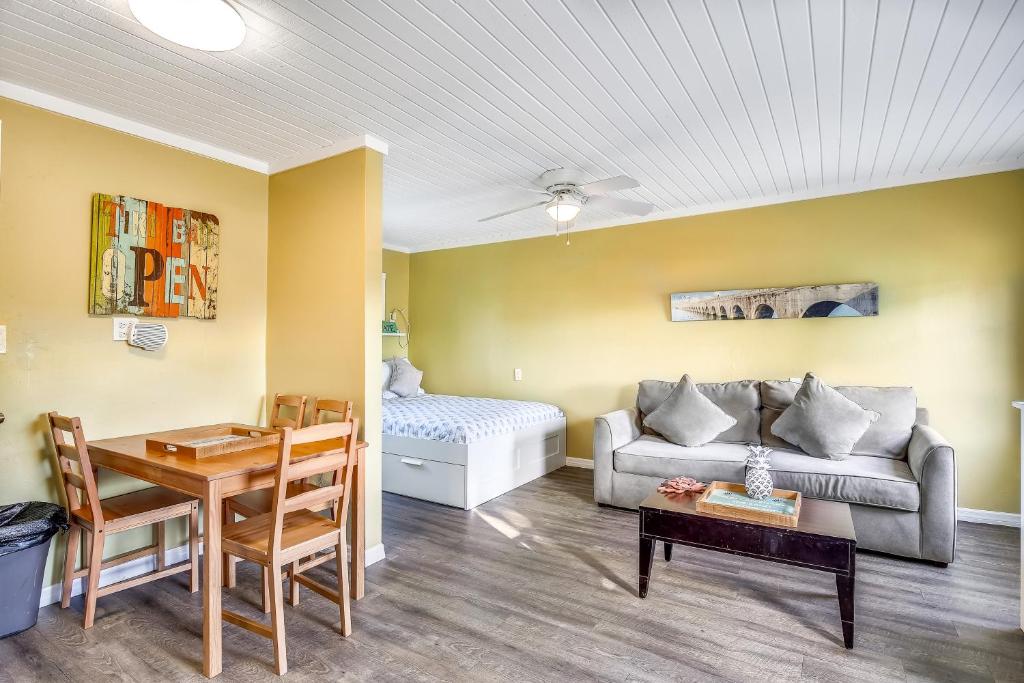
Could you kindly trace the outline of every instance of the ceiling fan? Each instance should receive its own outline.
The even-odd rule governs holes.
[[[544,206],[548,214],[559,225],[572,223],[585,206],[592,206],[622,213],[643,216],[654,210],[654,204],[609,196],[604,193],[640,187],[639,182],[630,177],[622,175],[586,183],[582,182],[583,173],[572,169],[555,169],[544,172],[534,183],[540,189],[524,188],[530,191],[546,195],[546,198],[538,202],[505,211],[480,219],[479,222],[488,221],[529,209]]]

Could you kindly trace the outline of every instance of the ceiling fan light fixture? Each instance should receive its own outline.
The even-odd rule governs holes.
[[[244,22],[236,10],[224,0],[129,0],[129,8],[139,23],[152,32],[170,41],[189,48],[206,51],[227,51],[238,47],[243,41],[246,31]]]
[[[582,202],[577,198],[570,195],[560,194],[547,203],[545,208],[550,217],[558,223],[570,222],[576,218],[582,207]]]

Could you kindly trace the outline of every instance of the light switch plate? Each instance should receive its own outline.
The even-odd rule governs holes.
[[[515,368],[514,371],[514,381],[521,381],[523,378],[523,373],[521,368]]]
[[[6,325],[0,325],[0,354],[5,354],[7,351]]]
[[[113,324],[112,337],[113,341],[127,341],[130,325],[138,322],[138,319],[129,317],[113,317],[112,320]]]

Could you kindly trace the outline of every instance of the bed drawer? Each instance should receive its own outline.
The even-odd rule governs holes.
[[[382,453],[382,482],[384,491],[431,501],[461,508],[465,508],[466,499],[465,466],[388,453]]]

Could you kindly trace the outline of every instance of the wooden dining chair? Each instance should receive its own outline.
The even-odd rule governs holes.
[[[274,428],[289,427],[294,429],[298,429],[304,426],[305,411],[308,399],[306,395],[284,395],[276,393],[274,399],[269,424],[270,427]],[[294,408],[295,412],[294,417],[290,418],[281,416],[281,407],[287,407]]]
[[[238,516],[248,518],[269,512],[273,501],[273,489],[260,489],[224,499],[224,525],[234,524]],[[313,411],[311,425],[323,424],[329,416],[337,421],[346,422],[352,420],[353,402],[330,399],[312,399]],[[226,553],[223,562],[225,576],[224,585],[229,588],[235,587],[236,583],[235,559],[229,558]],[[317,489],[318,483],[303,480],[290,483],[289,495],[293,495]],[[299,593],[298,584],[293,581],[290,583],[289,602],[292,606],[299,604]],[[265,571],[262,580],[262,606],[265,613],[270,612]],[[317,559],[321,563],[329,561],[333,556],[329,553]],[[348,440],[355,437],[345,437],[345,447],[348,447]],[[321,506],[320,511],[331,506],[325,504]]]
[[[66,549],[61,596],[61,608],[68,608],[74,579],[86,576],[84,625],[85,630],[93,626],[98,598],[119,591],[185,571],[190,571],[190,592],[199,590],[198,533],[198,500],[159,486],[100,500],[97,484],[98,472],[91,464],[80,419],[76,417],[63,417],[52,411],[47,417],[58,460],[60,474],[68,503],[70,531]],[[145,525],[155,525],[155,543],[144,548],[124,553],[104,561],[102,557],[106,536]],[[170,566],[166,565],[165,521],[184,516],[189,518],[189,560]],[[101,571],[139,558],[156,555],[156,569],[146,574],[101,587],[99,583]],[[86,566],[79,570],[75,568],[83,533],[89,534]],[[71,444],[65,440],[65,433],[71,434]]]
[[[336,552],[337,584],[335,589],[302,575],[310,566],[300,563],[292,575],[293,580],[340,605],[340,633],[346,637],[352,633],[347,573],[344,527],[352,489],[358,419],[315,425],[300,430],[282,429],[271,511],[222,528],[223,548],[227,554],[260,564],[269,576],[270,626],[224,609],[223,620],[272,639],[276,672],[283,675],[287,669],[283,606],[282,569],[292,563],[330,547]],[[325,451],[296,462],[291,461],[293,445],[340,439],[349,438],[343,449]],[[291,494],[289,484],[323,473],[331,473],[331,484]],[[325,504],[333,508],[333,519],[310,510]]]

